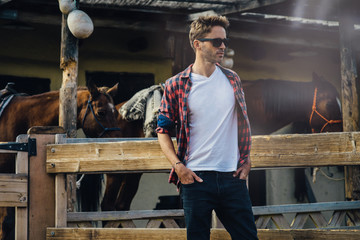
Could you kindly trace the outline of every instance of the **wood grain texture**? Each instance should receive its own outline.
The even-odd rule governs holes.
[[[295,167],[333,166],[348,165],[360,165],[360,148],[358,143],[360,139],[360,132],[343,132],[341,133],[301,134],[278,135],[268,136],[253,136],[253,141],[251,153],[252,168]],[[47,154],[46,167],[48,173],[72,173],[103,172],[110,171],[114,172],[139,171],[168,171],[171,167],[161,150],[160,146],[157,140],[150,140],[146,141],[102,142],[95,142],[71,144],[47,145]]]
[[[73,228],[47,228],[46,239],[49,240],[63,240],[61,239],[71,240],[130,240],[134,239],[139,240],[162,240],[166,239],[177,240],[186,240],[186,229],[141,229],[111,228],[107,229],[91,228],[85,228],[81,229]],[[289,240],[300,239],[304,240],[308,239],[327,240],[356,240],[360,239],[360,230],[315,230],[311,229],[301,230],[276,230],[262,229],[258,231],[259,240]],[[225,229],[211,229],[211,240],[231,240],[230,236]]]

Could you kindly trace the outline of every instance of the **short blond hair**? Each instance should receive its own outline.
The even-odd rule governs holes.
[[[196,20],[192,22],[190,26],[189,37],[191,47],[195,50],[193,44],[195,39],[203,38],[206,34],[211,32],[212,27],[216,26],[220,26],[224,28],[226,31],[230,24],[229,23],[228,19],[224,16],[201,16]]]

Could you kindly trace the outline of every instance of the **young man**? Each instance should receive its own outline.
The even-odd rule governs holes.
[[[158,140],[165,155],[173,167],[169,181],[180,184],[186,223],[188,240],[209,240],[211,223],[212,210],[214,210],[222,223],[230,234],[233,240],[257,239],[257,233],[246,183],[246,178],[250,171],[251,165],[249,155],[251,144],[250,128],[243,91],[239,77],[235,72],[221,67],[219,63],[223,58],[228,42],[226,30],[230,23],[224,16],[209,16],[200,18],[192,22],[189,35],[190,43],[195,52],[195,62],[182,72],[166,81],[158,119]],[[178,149],[176,153],[169,134],[176,124]]]

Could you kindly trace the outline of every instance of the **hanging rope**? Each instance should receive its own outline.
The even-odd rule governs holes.
[[[317,88],[315,88],[314,93],[313,103],[312,108],[312,112],[310,116],[309,123],[311,127],[311,124],[312,120],[314,113],[315,113],[325,121],[325,123],[321,129],[320,132],[321,134],[322,132],[327,125],[330,124],[340,123],[343,121],[341,120],[329,120],[323,116],[323,115],[318,112],[316,108],[317,94]],[[315,133],[315,129],[313,128],[312,127],[312,132]]]
[[[346,178],[334,178],[327,175],[321,168],[317,167],[316,166],[313,170],[312,176],[313,174],[313,180],[312,180],[314,184],[316,181],[316,175],[319,170],[323,176],[330,180],[337,181],[342,181]]]

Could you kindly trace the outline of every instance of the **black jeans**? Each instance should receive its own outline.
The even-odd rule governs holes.
[[[246,181],[232,176],[233,172],[199,171],[195,171],[196,174],[203,179],[203,183],[195,182],[192,184],[181,185],[181,197],[182,195],[187,231],[187,240],[210,240],[210,233],[212,214],[212,210],[214,210],[222,223],[231,236],[233,240],[257,239],[257,231],[254,220],[250,198],[246,185]]]

